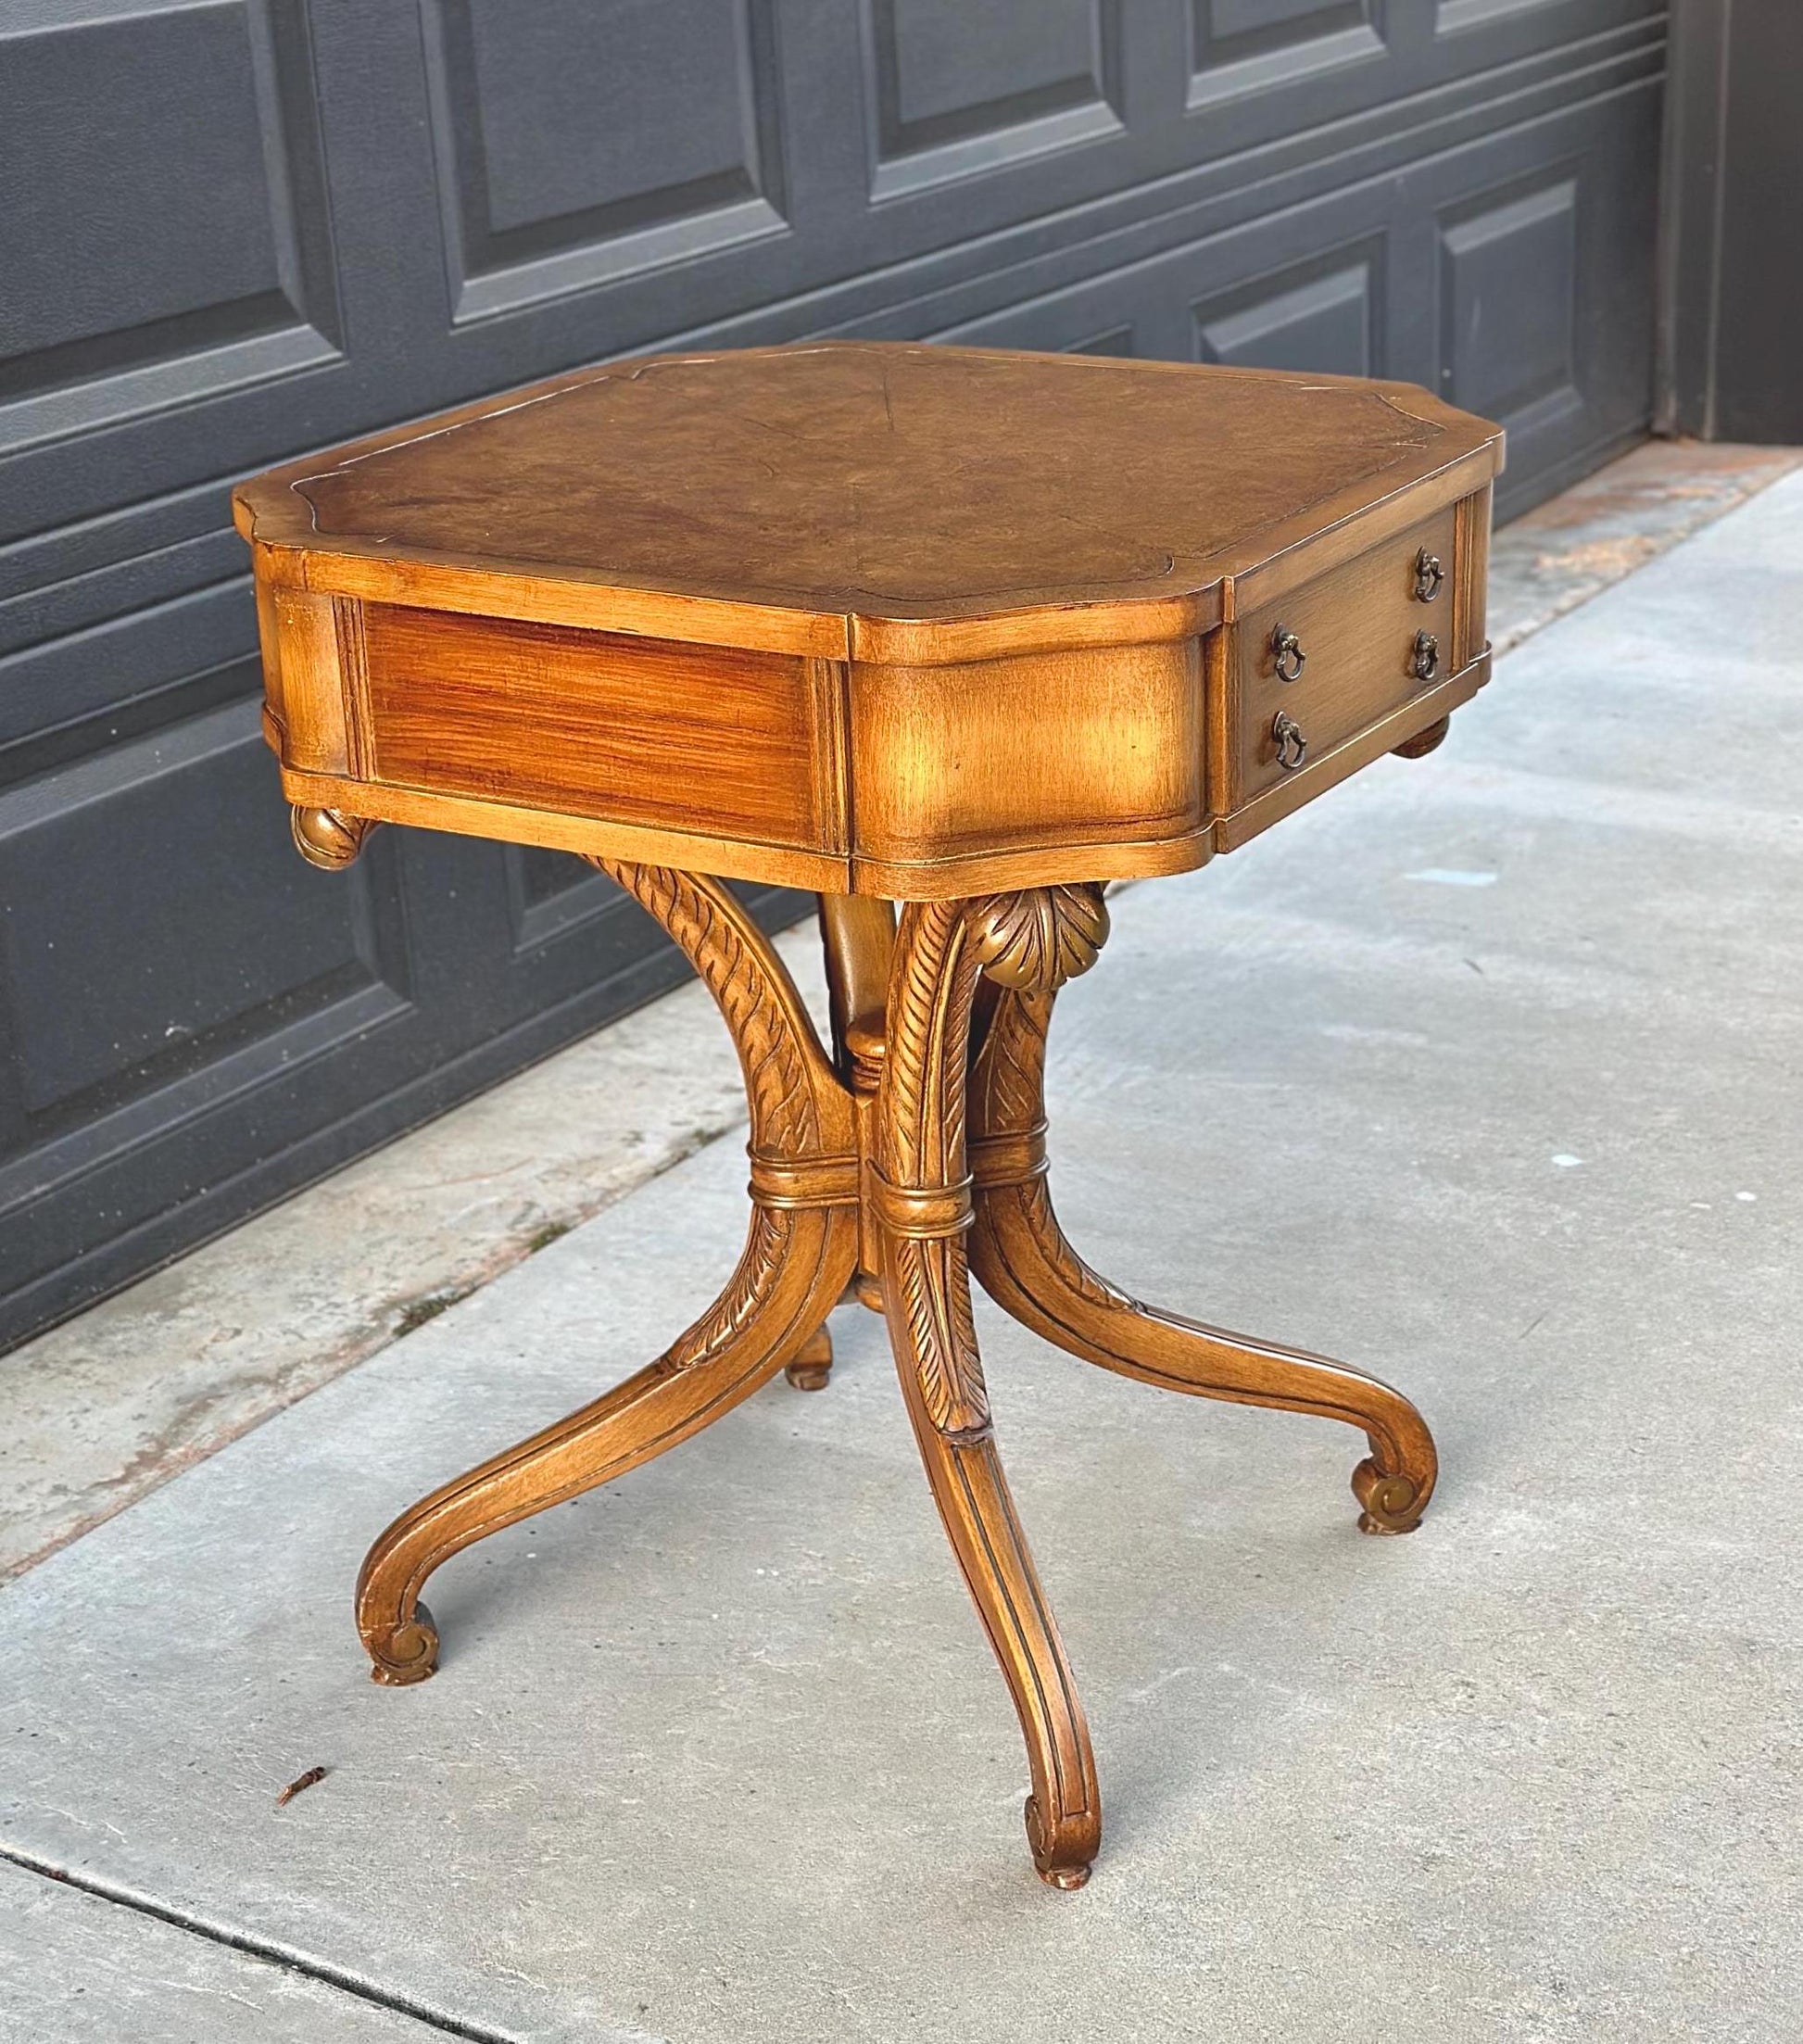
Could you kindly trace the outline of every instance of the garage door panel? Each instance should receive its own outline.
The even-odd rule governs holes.
[[[434,141],[456,322],[485,316],[787,233],[782,94],[776,68],[774,0],[671,0],[597,8],[586,0],[429,0],[425,15]]]
[[[256,727],[257,640],[228,488],[247,469],[575,363],[672,343],[720,347],[839,331],[1406,377],[1502,417],[1512,437],[1501,503],[1519,506],[1635,431],[1646,419],[1662,10],[1656,0],[440,0],[363,9],[303,0],[37,0],[26,36],[0,34],[0,159],[18,161],[0,243],[19,283],[0,335],[0,899],[14,903],[0,1001],[0,1343],[17,1337],[678,979],[687,969],[633,902],[580,862],[427,832],[380,831],[349,876],[318,877],[296,861]],[[82,78],[110,107],[145,78],[167,87],[120,109],[117,161],[88,160],[96,131]],[[763,890],[758,914],[792,920],[801,899]],[[69,158],[65,191],[37,170]]]
[[[0,128],[13,169],[0,217],[0,270],[7,283],[0,326],[0,451],[337,356],[339,312],[305,19],[296,5],[149,4],[97,17],[74,0],[0,40]],[[96,136],[90,111],[99,102],[108,110]]]
[[[13,1089],[19,1117],[0,1145],[14,1150],[79,1113],[95,1116],[358,993],[381,988],[395,1007],[406,1003],[405,954],[381,864],[341,889],[302,866],[266,826],[279,808],[279,784],[254,715],[230,708],[20,790],[0,807],[0,893]],[[187,884],[168,884],[173,867]]]

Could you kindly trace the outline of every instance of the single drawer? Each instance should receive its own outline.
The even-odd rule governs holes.
[[[1454,615],[1456,507],[1449,506],[1348,563],[1249,613],[1236,623],[1230,661],[1229,778],[1225,809],[1236,808],[1323,758],[1344,741],[1444,682],[1456,670]]]

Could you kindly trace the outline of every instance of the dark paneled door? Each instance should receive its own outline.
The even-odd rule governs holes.
[[[257,729],[254,619],[226,499],[236,475],[340,437],[576,362],[669,342],[719,347],[823,333],[910,335],[1387,373],[1424,382],[1511,427],[1510,501],[1522,504],[1639,433],[1647,418],[1654,182],[1663,41],[1656,0],[0,0],[0,1341],[68,1311],[668,983],[675,968],[635,908],[575,862],[417,833],[383,833],[350,876],[327,879],[297,863]]]

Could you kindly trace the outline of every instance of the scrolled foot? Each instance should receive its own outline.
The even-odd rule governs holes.
[[[1357,1528],[1363,1533],[1373,1534],[1402,1534],[1415,1531],[1419,1522],[1427,1500],[1417,1484],[1407,1475],[1381,1473],[1373,1460],[1368,1457],[1358,1465],[1352,1477],[1352,1488],[1362,1508]]]
[[[396,1686],[410,1685],[426,1680],[436,1671],[440,1638],[431,1614],[424,1603],[417,1603],[411,1620],[383,1633],[366,1632],[362,1638],[372,1661],[372,1679],[379,1684]]]
[[[1097,1827],[1091,1812],[1083,1812],[1076,1822],[1065,1825],[1063,1835],[1044,1823],[1037,1798],[1029,1796],[1024,1804],[1024,1821],[1037,1873],[1047,1885],[1062,1891],[1076,1891],[1088,1882],[1098,1841]]]
[[[813,1334],[785,1369],[788,1383],[798,1391],[813,1392],[825,1389],[828,1383],[833,1361],[833,1348],[828,1331],[824,1326]]]
[[[976,1209],[968,1251],[971,1267],[992,1298],[1016,1319],[1073,1355],[1141,1382],[1194,1395],[1315,1414],[1357,1427],[1371,1452],[1354,1478],[1367,1533],[1408,1532],[1418,1522],[1433,1491],[1437,1464],[1431,1435],[1417,1408],[1391,1386],[1329,1358],[1279,1347],[1142,1306],[1089,1268],[1065,1237],[1051,1203],[1045,1173],[1043,1073],[1051,997],[1004,993],[995,1008],[973,1068],[972,1156]]]

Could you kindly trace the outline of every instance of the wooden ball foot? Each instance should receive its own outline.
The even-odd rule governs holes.
[[[798,1391],[813,1392],[825,1389],[828,1383],[833,1358],[831,1339],[824,1326],[814,1333],[786,1369],[785,1374],[788,1383]]]
[[[1410,760],[1422,758],[1432,752],[1444,742],[1449,731],[1450,716],[1445,716],[1429,725],[1415,737],[1392,749],[1395,756]]]

